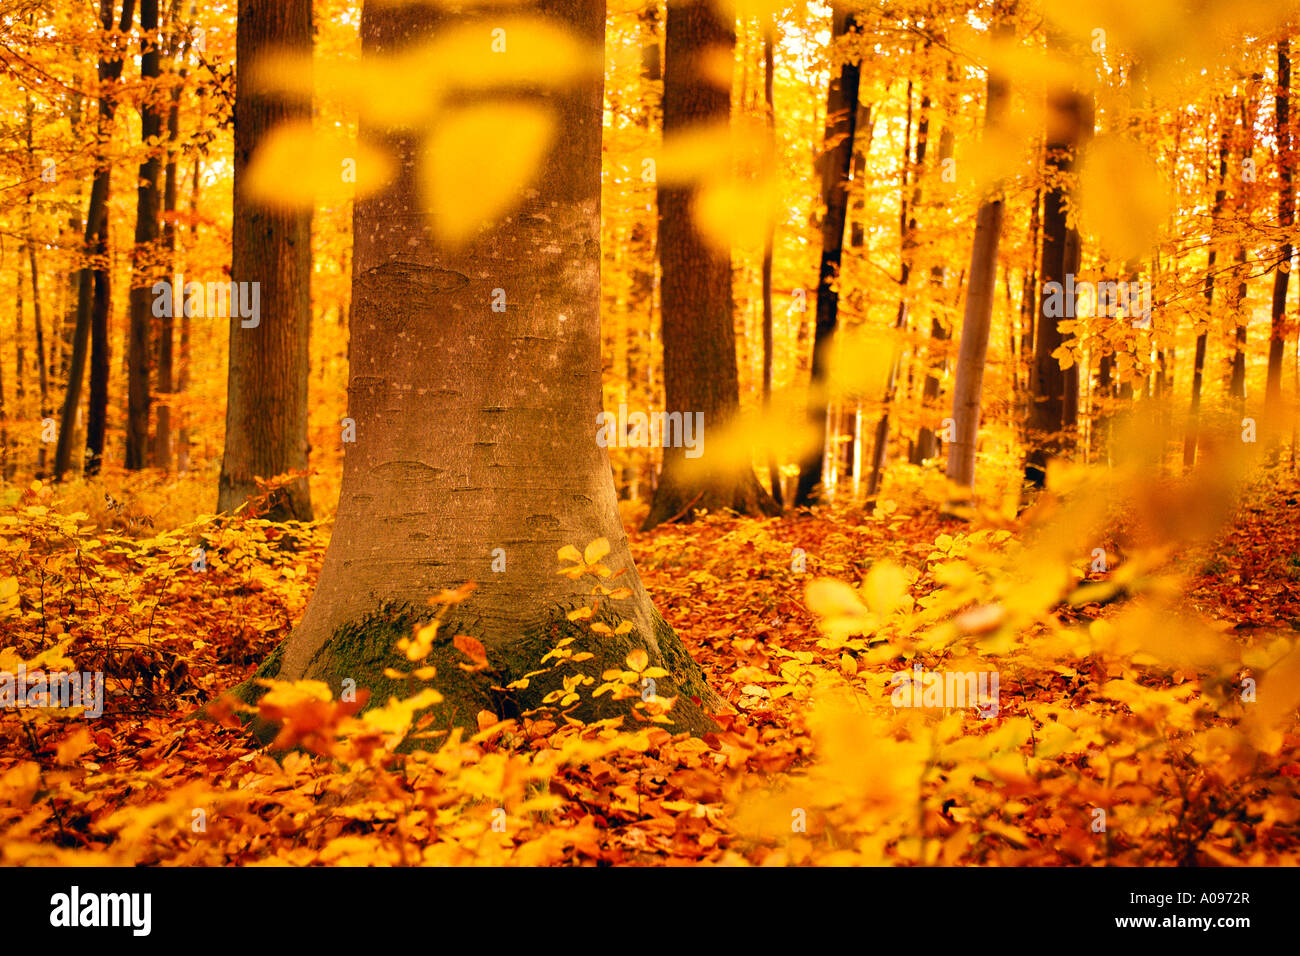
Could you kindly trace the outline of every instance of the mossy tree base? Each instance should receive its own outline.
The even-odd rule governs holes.
[[[656,612],[652,616],[657,631],[652,642],[643,641],[636,632],[618,636],[595,634],[587,624],[568,621],[566,608],[557,608],[513,641],[476,632],[472,614],[448,614],[426,659],[412,663],[397,648],[397,642],[433,617],[431,612],[393,606],[354,624],[339,628],[311,659],[300,678],[325,682],[337,700],[346,689],[369,692],[366,709],[431,688],[442,694],[442,702],[421,713],[419,720],[431,715],[422,733],[450,732],[455,726],[476,733],[479,713],[485,711],[503,720],[550,713],[588,722],[623,716],[625,729],[640,726],[645,716],[636,706],[641,696],[615,701],[611,695],[592,696],[606,670],[627,670],[626,657],[637,647],[646,649],[652,663],[670,674],[655,681],[655,696],[678,698],[661,727],[671,732],[706,733],[717,728],[709,715],[723,704],[707,683],[700,667],[685,651],[674,631]],[[283,672],[283,644],[233,694],[244,703],[254,706],[265,691],[258,679],[293,679]],[[579,687],[580,701],[564,708],[543,699],[578,673],[594,680]],[[475,671],[471,660],[452,644],[455,636],[464,634],[478,638],[486,649],[488,668]],[[584,662],[541,660],[565,638],[573,638],[570,650],[594,654]],[[432,664],[437,675],[428,680],[387,676],[385,670],[406,672]],[[273,738],[276,728],[254,721],[254,732],[265,742]],[[531,673],[548,668],[519,689],[507,686]]]

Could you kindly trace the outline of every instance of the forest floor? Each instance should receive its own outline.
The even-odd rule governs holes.
[[[1177,546],[1128,533],[1129,514],[1102,548],[1070,556],[1049,501],[1024,516],[955,524],[922,506],[840,507],[772,520],[723,517],[631,535],[636,564],[654,599],[729,706],[717,732],[697,740],[658,729],[572,726],[553,714],[497,723],[485,714],[477,736],[453,739],[435,753],[393,753],[414,709],[399,702],[360,715],[308,688],[280,687],[262,700],[299,748],[276,756],[255,747],[232,716],[220,724],[184,718],[248,676],[302,612],[324,555],[327,531],[223,517],[159,530],[114,500],[88,514],[74,509],[95,495],[59,497],[37,484],[0,509],[0,670],[70,667],[109,674],[103,717],[91,722],[54,709],[0,711],[0,862],[7,864],[807,864],[1300,864],[1300,646],[1300,524],[1294,519],[1300,484],[1283,472],[1232,499],[1229,522],[1203,541]],[[996,672],[993,713],[968,706],[898,706],[897,675],[918,667],[943,673]]]

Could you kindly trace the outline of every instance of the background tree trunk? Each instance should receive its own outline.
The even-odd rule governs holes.
[[[859,101],[860,64],[847,60],[841,67],[838,77],[832,75],[828,91],[824,135],[825,149],[821,158],[822,197],[826,210],[822,223],[822,243],[808,404],[809,431],[820,438],[827,434],[829,396],[827,378],[831,344],[838,324],[839,293],[837,285],[842,255]],[[794,496],[794,505],[804,507],[816,503],[822,496],[824,448],[809,449],[802,463]],[[833,5],[832,43],[855,28],[855,18],[838,3]]]
[[[253,85],[253,72],[261,55],[277,52],[312,53],[312,16],[310,0],[281,0],[275,3],[240,0],[238,7],[232,253],[232,281],[260,284],[260,322],[249,327],[231,310],[225,447],[219,484],[218,511],[230,511],[260,493],[256,478],[269,479],[288,472],[305,472],[308,464],[308,387],[311,310],[311,211],[274,209],[254,204],[244,192],[251,156],[272,128],[285,121],[311,119],[310,100],[264,94]],[[313,517],[306,474],[290,481],[269,499],[265,516],[273,520],[309,520]]]
[[[927,91],[922,96],[913,156],[909,156],[912,94],[913,83],[909,79],[907,102],[907,124],[904,132],[899,226],[900,230],[900,254],[899,299],[894,327],[900,336],[906,335],[910,325],[908,296],[918,233],[917,211],[923,201],[921,183],[928,143],[931,100]],[[866,491],[868,511],[873,510],[888,459],[892,407],[896,399],[898,382],[903,361],[903,346],[901,340],[894,345],[894,355],[883,401],[882,411],[875,430],[871,469]],[[912,187],[910,197],[908,193],[909,181]]]
[[[76,319],[69,363],[68,380],[56,446],[54,476],[58,481],[69,467],[88,341],[90,345],[90,390],[84,468],[87,475],[97,474],[102,456],[107,399],[108,355],[107,325],[110,290],[108,268],[108,202],[111,185],[111,164],[108,159],[116,101],[116,85],[121,75],[123,62],[120,50],[98,61],[99,96],[97,128],[96,167],[89,201],[84,235],[86,262],[79,275]],[[114,0],[100,0],[100,22],[105,35],[113,31]],[[124,0],[118,31],[123,34],[128,32],[134,16],[134,0]]]
[[[33,225],[30,192],[26,197],[24,216],[25,231],[24,244],[26,248],[31,285],[39,396],[39,416],[43,420],[50,414],[49,401],[49,379],[45,345],[43,313],[40,291],[37,247]],[[24,122],[27,156],[28,178],[34,182],[38,177],[34,141],[33,120],[34,106],[29,92],[25,96]],[[44,477],[47,455],[47,445],[42,441],[37,452],[37,477]]]
[[[707,244],[693,223],[694,186],[660,185],[658,191],[665,405],[667,413],[703,414],[705,436],[700,457],[691,460],[683,447],[664,447],[661,473],[644,527],[648,529],[666,521],[691,520],[696,509],[774,514],[779,510],[746,462],[719,462],[709,438],[722,435],[739,411],[739,393],[729,253]],[[709,0],[695,0],[667,7],[663,109],[665,139],[692,128],[728,123],[730,114],[730,90],[708,75],[709,60],[720,52],[729,55],[734,45],[734,25],[721,19]]]
[[[1248,256],[1247,244],[1243,241],[1238,243],[1234,258],[1234,273],[1237,281],[1232,296],[1232,309],[1235,319],[1232,352],[1227,362],[1225,382],[1229,396],[1235,400],[1239,409],[1244,406],[1246,394],[1246,349],[1248,313],[1245,302],[1248,291],[1246,263]],[[1255,115],[1257,111],[1256,89],[1261,76],[1257,74],[1252,77],[1240,106],[1241,112],[1241,133],[1243,140],[1239,149],[1243,164],[1248,161],[1253,162]],[[1239,222],[1249,223],[1252,212],[1251,186],[1243,173],[1238,176],[1237,201],[1237,217]]]
[[[1217,247],[1218,227],[1226,200],[1226,182],[1228,162],[1230,127],[1221,110],[1219,118],[1220,128],[1218,155],[1219,160],[1218,183],[1211,208],[1210,237],[1203,293],[1206,305],[1205,325],[1196,338],[1189,417],[1184,444],[1184,468],[1191,468],[1195,462],[1198,442],[1199,418],[1208,340],[1208,326],[1213,325],[1213,306],[1216,276]]]
[[[159,41],[159,0],[140,0],[141,52],[141,74],[146,86],[141,111],[141,141],[149,150],[139,169],[132,285],[129,294],[128,361],[128,407],[125,458],[126,469],[137,470],[146,466],[148,457],[150,391],[150,360],[149,353],[152,286],[159,275],[157,260],[161,199],[159,185],[161,165],[156,148],[163,129],[163,111],[158,100],[157,79],[161,75]]]
[[[183,394],[190,388],[191,360],[191,319],[182,312],[180,318],[179,345],[179,364],[176,375],[176,394]],[[201,154],[195,154],[193,164],[189,208],[190,217],[189,248],[193,248],[197,240],[198,231],[198,197],[202,166]],[[190,429],[183,414],[177,413],[177,472],[184,474],[190,470]]]
[[[941,390],[941,381],[948,368],[948,356],[940,351],[951,337],[951,330],[946,321],[937,314],[931,318],[931,353],[922,392],[923,414],[928,417],[936,412]],[[939,448],[936,431],[930,424],[924,424],[920,429],[910,457],[911,464],[919,465],[937,455]],[[950,128],[946,126],[941,130],[939,145],[939,167],[942,172],[946,161],[953,157],[954,137]],[[946,268],[940,263],[932,266],[930,274],[930,283],[936,293],[943,288],[946,280]]]
[[[764,411],[770,413],[773,375],[774,355],[773,271],[773,253],[776,219],[773,214],[766,226],[761,278],[763,315],[763,370],[762,395]],[[774,28],[770,22],[765,26],[763,38],[764,76],[764,99],[769,153],[767,158],[769,173],[776,176],[776,153],[777,149],[774,104]],[[772,498],[778,506],[783,506],[784,498],[779,464],[774,451],[767,452],[769,480]]]
[[[1030,382],[1025,477],[1030,483],[1041,486],[1045,482],[1047,462],[1053,456],[1066,453],[1072,446],[1077,416],[1079,375],[1077,363],[1064,370],[1055,354],[1066,339],[1059,329],[1060,319],[1073,320],[1076,309],[1074,297],[1063,292],[1064,316],[1047,316],[1048,285],[1055,282],[1065,288],[1068,276],[1076,275],[1081,255],[1078,230],[1069,226],[1067,216],[1073,193],[1067,181],[1074,171],[1080,148],[1091,132],[1094,119],[1090,98],[1070,89],[1049,93],[1045,163],[1051,182],[1044,195],[1039,305]],[[1059,48],[1061,40],[1049,32],[1048,44]]]
[[[180,0],[171,0],[168,15],[170,70],[178,76],[169,96],[167,120],[167,156],[164,173],[162,234],[164,277],[176,272],[176,214],[178,189],[178,165],[177,148],[181,94],[186,72],[183,62],[187,49],[184,27],[180,20]],[[156,394],[157,399],[153,459],[155,466],[167,470],[172,469],[170,402],[175,380],[174,357],[175,324],[173,312],[159,318],[156,348]]]
[[[1294,199],[1292,138],[1290,124],[1290,92],[1291,70],[1288,38],[1282,38],[1277,42],[1277,93],[1275,99],[1276,132],[1280,186],[1278,202],[1278,223],[1287,230],[1294,225]],[[1271,315],[1271,334],[1267,369],[1266,402],[1269,407],[1277,408],[1281,400],[1281,378],[1286,337],[1285,324],[1286,301],[1293,251],[1293,244],[1288,240],[1281,243],[1273,285]]]
[[[1004,215],[1004,200],[1000,183],[996,184],[982,200],[977,212],[953,396],[953,436],[948,448],[947,476],[951,491],[944,508],[945,513],[960,515],[969,507],[973,496],[976,450],[981,409],[983,375],[991,324],[998,253]],[[987,81],[986,110],[984,125],[986,135],[1003,124],[1010,99],[1009,81],[990,66]],[[1007,11],[1002,8],[994,34],[1004,38],[1011,36],[1013,28],[1007,19]]]

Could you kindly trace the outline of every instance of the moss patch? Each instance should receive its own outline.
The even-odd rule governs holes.
[[[449,613],[443,620],[428,656],[422,662],[409,662],[396,644],[434,616],[432,610],[390,605],[361,620],[338,628],[310,659],[301,677],[326,683],[337,698],[350,678],[358,691],[369,690],[366,709],[386,704],[390,698],[404,699],[428,687],[439,691],[444,700],[416,716],[417,722],[431,716],[421,733],[444,733],[401,748],[432,747],[456,726],[476,733],[478,713],[485,710],[504,720],[543,707],[546,694],[563,687],[564,678],[580,673],[595,681],[580,688],[581,701],[563,713],[587,722],[623,715],[626,728],[639,725],[635,698],[615,702],[608,694],[592,698],[607,669],[625,669],[625,658],[635,647],[650,647],[635,631],[619,636],[592,633],[589,622],[572,622],[567,617],[570,607],[554,607],[518,635],[484,634],[479,615]],[[652,610],[661,658],[650,662],[669,671],[670,677],[659,680],[658,695],[678,697],[665,730],[701,733],[716,729],[706,712],[719,701],[699,667],[686,652],[670,626]],[[234,690],[241,700],[253,706],[266,690],[254,682],[259,678],[289,677],[282,674],[283,642],[250,679]],[[471,660],[453,645],[453,638],[461,633],[476,637],[485,645],[489,667],[481,672],[465,668]],[[586,661],[542,662],[542,658],[565,638],[574,638],[570,648],[595,655]],[[431,680],[385,676],[384,670],[407,672],[430,664],[437,669]],[[526,688],[507,689],[508,684],[549,665],[554,669],[531,677]],[[270,739],[275,729],[255,724],[257,736]],[[608,611],[597,619],[612,627],[618,620]]]

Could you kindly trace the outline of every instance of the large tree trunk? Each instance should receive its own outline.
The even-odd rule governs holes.
[[[1064,369],[1055,353],[1065,341],[1059,322],[1074,320],[1076,303],[1070,278],[1077,273],[1080,261],[1079,232],[1068,225],[1068,210],[1073,198],[1068,182],[1073,172],[1081,145],[1092,132],[1094,117],[1090,98],[1073,90],[1059,90],[1049,95],[1045,159],[1050,185],[1044,196],[1040,274],[1040,297],[1030,382],[1025,477],[1030,483],[1041,486],[1045,482],[1048,459],[1068,452],[1074,443],[1080,374],[1076,363]],[[1049,301],[1064,301],[1063,315],[1048,315]],[[1059,38],[1049,34],[1049,45],[1060,44]]]
[[[975,459],[981,410],[983,375],[991,324],[999,245],[1004,215],[1004,198],[1000,184],[995,184],[978,206],[953,394],[953,437],[948,449],[947,476],[951,493],[943,508],[946,513],[964,516],[973,498]],[[1004,122],[1010,96],[1008,79],[990,66],[987,81],[986,111],[984,124],[986,136]],[[995,31],[1001,36],[1010,36],[1012,28],[1004,10]]]
[[[308,397],[311,261],[311,211],[273,209],[256,204],[245,194],[248,169],[253,152],[276,125],[286,121],[311,119],[310,99],[269,94],[254,87],[253,76],[260,57],[277,52],[311,53],[312,43],[311,0],[281,0],[275,3],[240,0],[238,7],[236,83],[232,281],[260,284],[260,315],[253,320],[231,313],[225,447],[219,484],[218,511],[229,511],[262,493],[256,480],[301,471],[270,498],[265,516],[274,520],[311,520],[312,514],[306,470],[308,461]]]
[[[1278,203],[1278,220],[1281,227],[1289,230],[1294,223],[1295,204],[1293,178],[1294,159],[1290,125],[1290,89],[1291,69],[1288,39],[1284,38],[1277,42],[1277,63],[1278,89],[1275,100],[1276,133],[1280,184]],[[1288,240],[1281,244],[1274,278],[1271,315],[1271,329],[1266,388],[1266,404],[1275,410],[1281,402],[1281,379],[1286,336],[1285,329],[1285,308],[1293,251],[1292,243]]]
[[[679,729],[702,730],[711,725],[703,710],[719,703],[674,633],[658,615],[637,576],[619,516],[608,454],[596,441],[601,391],[600,320],[600,203],[602,87],[598,73],[565,90],[539,94],[564,133],[513,212],[459,247],[434,238],[422,215],[416,168],[424,131],[363,129],[363,136],[388,142],[402,172],[386,189],[357,203],[354,226],[353,322],[348,415],[356,422],[356,442],[347,446],[337,520],[319,581],[303,620],[262,670],[264,675],[325,680],[337,690],[350,677],[380,700],[407,693],[407,683],[383,677],[384,667],[411,668],[393,646],[440,591],[474,580],[479,588],[442,624],[429,659],[438,669],[432,685],[444,695],[434,726],[474,726],[479,709],[510,717],[535,706],[560,683],[557,673],[532,678],[527,687],[495,692],[540,666],[541,658],[565,636],[595,657],[575,667],[597,677],[639,647],[670,673],[655,688],[660,697],[680,695],[670,716]],[[557,551],[568,544],[580,549],[603,536],[612,547],[604,562],[629,593],[606,604],[634,630],[600,635],[565,613],[593,601],[591,582],[558,574]],[[361,27],[364,55],[391,54],[425,38],[443,19],[431,8],[366,4]],[[599,0],[547,0],[545,14],[596,48],[603,42],[604,6]],[[490,670],[468,674],[450,640],[461,633],[483,642]],[[624,714],[630,703],[591,697],[587,687],[577,716]],[[506,290],[506,320],[490,310],[495,288]]]
[[[696,509],[774,514],[779,510],[747,464],[719,460],[707,436],[723,434],[740,409],[729,252],[710,246],[696,229],[692,216],[697,187],[660,184],[658,191],[665,404],[667,413],[702,417],[705,439],[691,460],[681,442],[665,443],[661,473],[644,527],[648,529],[666,521],[691,520]],[[731,92],[709,75],[709,63],[716,54],[730,55],[735,42],[733,24],[720,18],[709,0],[693,0],[667,7],[663,110],[665,139],[691,129],[729,122]]]
[[[128,406],[125,457],[126,469],[137,470],[146,466],[148,455],[150,392],[149,388],[150,366],[149,346],[151,289],[158,276],[156,261],[161,202],[159,184],[161,165],[156,146],[163,130],[163,109],[158,103],[156,81],[160,75],[159,22],[159,0],[140,0],[141,50],[141,74],[147,93],[141,108],[141,142],[149,151],[139,168],[132,286],[129,293],[128,360]]]
[[[838,324],[838,284],[849,198],[849,186],[858,113],[860,63],[845,60],[837,77],[832,75],[827,97],[824,140],[827,147],[822,156],[822,200],[826,210],[822,223],[822,243],[808,402],[809,433],[820,437],[827,435],[829,397],[827,376],[831,346]],[[810,449],[802,461],[793,503],[802,508],[816,503],[823,495],[823,449],[820,444]],[[838,2],[833,5],[832,43],[855,28],[855,19]]]

